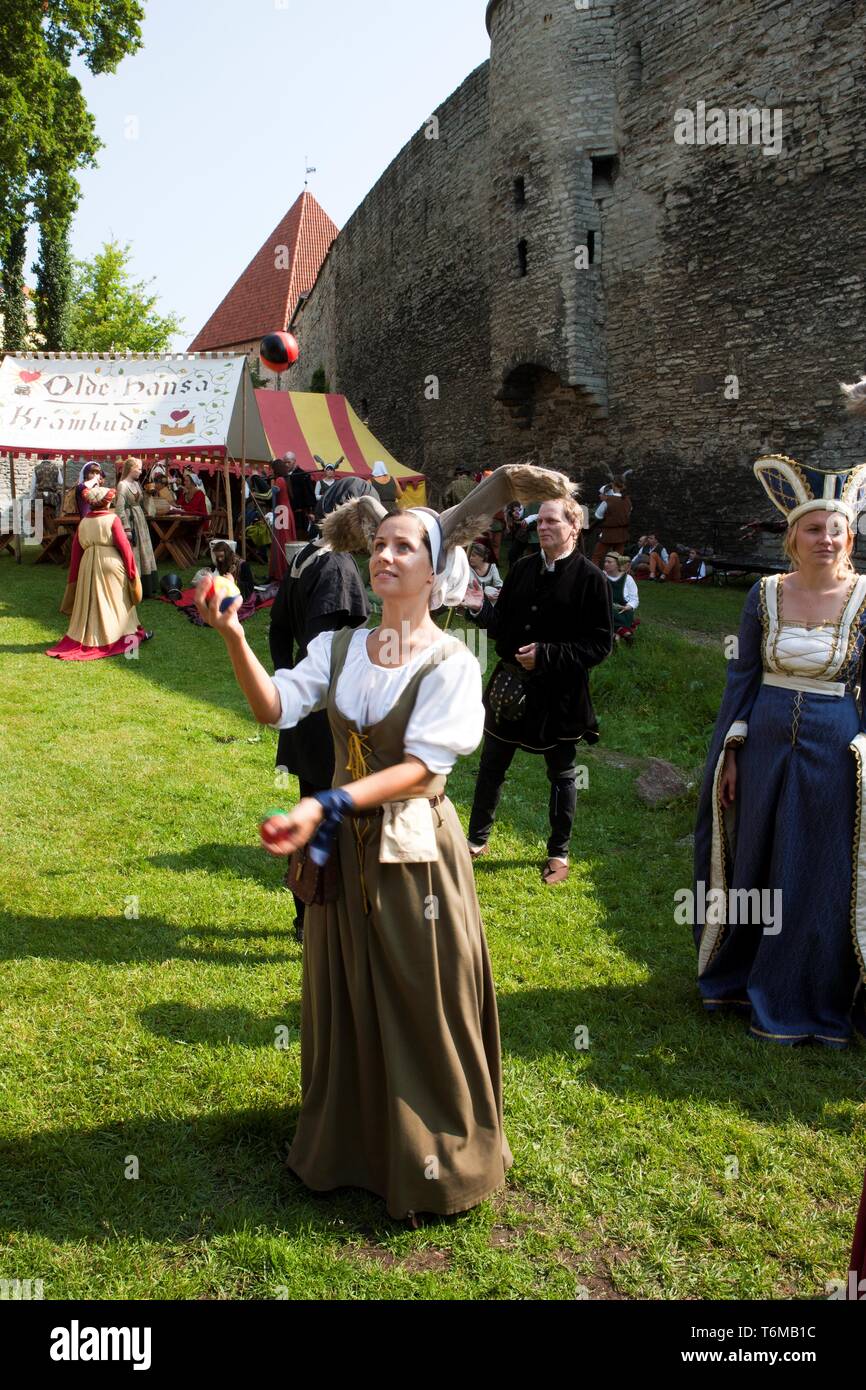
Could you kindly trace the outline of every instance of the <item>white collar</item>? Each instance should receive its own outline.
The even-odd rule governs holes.
[[[540,552],[544,568],[548,572],[554,572],[556,564],[560,561],[565,559],[574,553],[576,546],[576,541],[568,550],[551,562],[548,562],[545,552],[541,548]]]

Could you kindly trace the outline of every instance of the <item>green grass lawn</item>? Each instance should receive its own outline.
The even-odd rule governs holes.
[[[47,660],[42,650],[62,634],[63,571],[0,559],[0,739],[3,788],[0,962],[3,1065],[0,1071],[0,1278],[43,1279],[45,1298],[332,1298],[815,1297],[845,1271],[865,1155],[863,1052],[776,1049],[748,1040],[739,1021],[705,1018],[698,1005],[691,933],[673,922],[673,892],[689,883],[694,792],[669,809],[649,812],[635,798],[633,757],[663,756],[697,778],[723,683],[722,636],[735,631],[745,591],[641,586],[643,623],[633,650],[618,650],[593,679],[604,740],[586,755],[590,784],[579,800],[571,881],[552,891],[540,884],[548,798],[542,763],[519,754],[477,884],[499,993],[505,1072],[506,1129],[516,1158],[505,1192],[469,1214],[411,1231],[389,1220],[377,1199],[355,1192],[313,1197],[282,1166],[299,1107],[299,1009],[301,959],[279,865],[257,848],[257,821],[274,803],[275,734],[248,718],[219,639],[156,602],[141,607],[157,638],[134,659],[70,665]],[[465,823],[478,756],[460,763],[449,790]],[[260,655],[267,653],[267,615],[258,615],[246,629]],[[700,646],[678,637],[675,625],[704,636]],[[575,1050],[575,1028],[588,1029],[589,1049]]]

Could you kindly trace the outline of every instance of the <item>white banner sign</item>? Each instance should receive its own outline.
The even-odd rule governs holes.
[[[245,358],[241,357],[137,359],[9,357],[0,366],[0,449],[86,454],[93,452],[134,453],[212,449],[221,453],[227,444]]]

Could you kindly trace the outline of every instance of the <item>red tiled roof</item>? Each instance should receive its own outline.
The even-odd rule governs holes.
[[[311,193],[305,190],[286,214],[190,345],[190,351],[209,351],[257,339],[269,332],[285,329],[300,297],[312,289],[322,264],[339,230]],[[277,269],[278,247],[288,248],[278,259],[281,266],[288,260],[287,268]]]

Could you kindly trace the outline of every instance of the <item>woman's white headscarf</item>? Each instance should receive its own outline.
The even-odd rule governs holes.
[[[453,547],[443,554],[443,537],[438,515],[431,510],[422,508],[409,508],[408,512],[417,517],[425,529],[429,538],[435,578],[429,601],[430,610],[436,610],[442,607],[456,607],[462,603],[472,577],[472,572],[465,549],[459,546]]]
[[[190,468],[185,468],[184,473],[189,475],[193,482],[195,489],[202,492],[205,498],[208,514],[212,513],[212,504],[205,490],[201,477],[194,471]]]
[[[459,606],[463,601],[472,578],[472,573],[467,554],[463,547],[455,547],[447,552],[445,567],[441,575],[437,575],[430,595],[430,609],[435,610],[443,606],[450,608]]]

